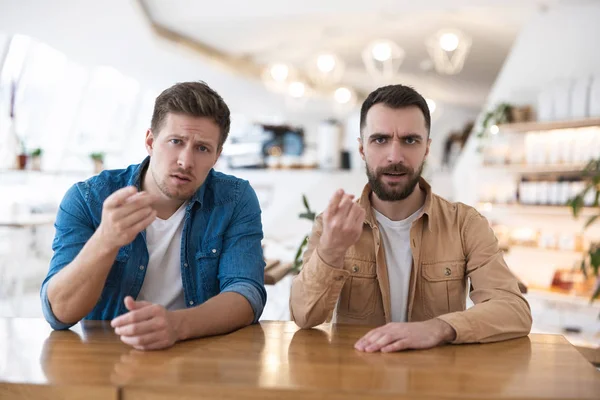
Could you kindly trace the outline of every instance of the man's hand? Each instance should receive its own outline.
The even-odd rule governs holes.
[[[456,332],[450,325],[439,319],[435,318],[430,320],[422,322],[400,323],[389,323],[381,327],[372,330],[359,340],[355,345],[355,349],[367,352],[391,352],[409,349],[425,349],[430,348],[453,341],[456,337]]]
[[[166,310],[163,306],[144,301],[135,301],[132,297],[128,296],[124,299],[125,305],[129,312],[112,320],[110,325],[115,329],[115,333],[120,336],[121,341],[133,347],[138,350],[154,350],[167,348],[172,346],[178,339],[178,335],[177,328],[179,324],[175,314]]]
[[[132,242],[138,234],[149,226],[156,218],[156,212],[151,206],[153,200],[147,192],[137,192],[136,187],[128,186],[113,193],[104,201],[103,205],[101,221],[97,231],[97,234],[101,240],[108,248],[117,249]]]
[[[359,240],[363,229],[365,214],[365,210],[359,205],[353,202],[354,196],[346,193],[340,189],[335,193],[323,215],[323,230],[318,247],[319,254],[325,262],[331,265],[338,266],[343,262],[343,257],[346,251]]]

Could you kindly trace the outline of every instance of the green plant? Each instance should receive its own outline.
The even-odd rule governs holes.
[[[294,260],[292,270],[294,272],[299,272],[302,266],[302,256],[305,248],[308,243],[309,235],[306,235],[297,250]],[[299,218],[314,221],[316,217],[316,212],[312,211],[310,207],[307,198],[303,193],[302,197],[303,203],[306,209],[306,211],[299,214]]]
[[[43,153],[43,150],[40,148],[35,148],[30,154],[31,157],[41,157]]]
[[[600,208],[599,204],[600,194],[600,158],[589,162],[582,172],[582,176],[586,179],[586,184],[585,188],[568,202],[575,218],[578,218],[585,204],[584,199],[590,191],[595,190],[595,195],[592,207],[596,209],[595,215],[590,216],[585,223],[583,229],[584,231],[597,221],[600,216]],[[591,245],[588,251],[584,256],[581,262],[581,270],[585,277],[588,278],[588,268],[592,271],[594,276],[598,279],[598,274],[600,267],[600,244]],[[600,285],[596,284],[596,288],[592,295],[591,302],[600,295]]]
[[[102,162],[104,161],[105,153],[103,152],[95,152],[90,154],[90,158],[95,161]]]
[[[508,103],[500,103],[493,109],[486,112],[477,135],[478,138],[481,138],[485,137],[491,126],[506,123],[511,122],[511,111],[513,106]]]

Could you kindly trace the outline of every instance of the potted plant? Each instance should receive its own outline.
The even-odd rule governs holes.
[[[309,235],[306,235],[299,246],[296,253],[291,271],[294,273],[300,272],[302,265],[302,256],[305,248],[308,243]],[[310,209],[306,196],[303,193],[302,197],[304,206],[305,206],[306,210],[305,212],[299,214],[299,218],[304,219],[310,220],[312,223],[316,217],[316,213]]]
[[[36,171],[40,171],[41,169],[41,160],[43,152],[44,151],[40,148],[36,148],[30,153],[31,165],[31,169]]]
[[[595,214],[588,218],[583,227],[584,231],[597,221],[600,216],[600,207],[599,203],[600,193],[600,158],[589,162],[582,172],[582,176],[586,179],[586,185],[582,192],[577,195],[568,202],[569,205],[575,218],[579,216],[585,204],[584,199],[589,191],[595,191],[594,202],[592,206],[595,210]],[[600,267],[600,243],[592,243],[583,258],[580,267],[583,274],[586,279],[590,278],[595,279],[592,292],[591,301],[597,298],[600,294],[600,277],[599,273]]]
[[[90,157],[94,163],[94,172],[98,174],[99,173],[104,169],[104,161],[105,153],[103,152],[95,152],[90,154]]]

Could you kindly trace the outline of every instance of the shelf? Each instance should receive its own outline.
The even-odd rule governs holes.
[[[563,216],[574,219],[571,208],[566,206],[551,206],[533,205],[511,204],[480,203],[476,208],[481,212],[485,214],[494,213],[506,213],[532,215]],[[600,213],[600,209],[591,207],[587,207],[582,209],[579,216],[580,219],[591,216],[596,215]]]
[[[590,119],[544,122],[530,122],[506,124],[498,125],[500,132],[513,133],[525,133],[535,131],[542,131],[560,129],[567,129],[600,126],[600,118],[590,118]]]
[[[583,175],[583,171],[586,165],[584,164],[579,165],[567,164],[483,164],[482,169],[486,171],[499,171],[507,173],[537,173],[539,174],[544,173],[548,174],[555,173],[560,173],[579,174]]]

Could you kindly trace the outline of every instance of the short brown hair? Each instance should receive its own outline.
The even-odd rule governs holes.
[[[362,138],[362,132],[366,124],[366,117],[370,108],[376,104],[381,103],[393,109],[405,108],[413,106],[418,107],[423,113],[428,134],[429,135],[431,124],[430,110],[426,101],[416,90],[408,86],[397,84],[381,87],[370,93],[367,98],[362,104],[360,116],[360,132]]]
[[[230,128],[230,110],[220,95],[208,86],[205,82],[198,81],[196,82],[184,82],[178,83],[163,91],[156,99],[150,127],[156,136],[158,134],[163,125],[168,113],[182,114],[195,117],[208,117],[213,119],[220,129],[219,149],[223,146],[228,136]]]

